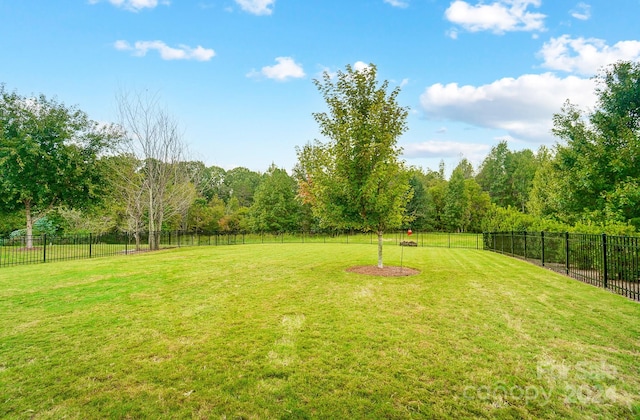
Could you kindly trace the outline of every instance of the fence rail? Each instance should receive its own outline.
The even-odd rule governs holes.
[[[148,232],[136,235],[125,233],[109,234],[39,235],[8,238],[0,238],[0,267],[90,258],[105,256],[123,255],[148,251]],[[377,243],[377,236],[371,233],[341,232],[246,233],[242,232],[218,233],[198,233],[174,231],[164,231],[155,233],[161,248],[193,246],[216,246],[246,244],[291,243],[348,243],[372,244]],[[480,249],[482,245],[482,234],[462,234],[431,232],[415,232],[410,236],[405,231],[387,233],[384,237],[384,243],[397,245],[404,241],[412,241],[415,246],[428,247],[470,248]]]
[[[483,249],[521,258],[584,282],[607,289],[640,302],[640,237],[597,235],[572,233],[528,232],[492,232],[483,234]]]

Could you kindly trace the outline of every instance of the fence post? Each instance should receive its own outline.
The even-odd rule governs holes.
[[[512,229],[511,234],[511,255],[514,256],[515,256],[515,239],[514,232]]]
[[[569,256],[570,258],[569,251],[570,253],[569,246],[569,232],[565,232],[565,258],[566,256],[565,267],[566,273],[568,276],[570,267]]]
[[[93,257],[92,256],[92,233],[89,233],[89,258]]]
[[[524,258],[526,261],[527,257],[527,232],[526,229],[523,233],[524,241]]]
[[[541,264],[544,268],[545,262],[545,246],[544,235],[544,231],[541,231]]]
[[[46,262],[46,258],[47,242],[47,236],[45,233],[43,236],[43,262],[47,263]]]
[[[603,259],[603,286],[605,289],[608,288],[608,271],[607,250],[607,237],[606,233],[603,233],[602,236]]]

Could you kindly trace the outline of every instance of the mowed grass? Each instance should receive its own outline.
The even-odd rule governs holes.
[[[421,270],[419,276],[387,278],[345,272],[349,266],[375,264],[376,246],[351,244],[270,244],[176,249],[144,254],[0,269],[0,418],[559,418],[632,418],[640,416],[640,304],[506,256],[478,250],[385,247],[385,263],[399,266],[402,250],[404,265]]]

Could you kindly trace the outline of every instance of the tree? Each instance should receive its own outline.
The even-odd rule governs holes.
[[[164,108],[160,107],[157,96],[143,93],[131,94],[121,93],[118,98],[118,107],[121,123],[127,134],[127,141],[123,153],[133,157],[140,164],[135,171],[126,173],[121,183],[122,188],[129,189],[127,195],[134,200],[130,208],[138,217],[141,210],[146,213],[150,249],[154,250],[159,249],[159,234],[163,227],[163,221],[177,214],[183,214],[195,199],[194,190],[191,184],[193,174],[188,165],[181,164],[185,160],[186,146],[183,142],[177,125]]]
[[[25,219],[24,214],[20,211],[11,211],[5,212],[0,209],[0,237],[5,236],[12,232],[21,228]]]
[[[396,88],[389,93],[387,80],[380,84],[376,81],[377,71],[375,65],[370,65],[360,70],[347,66],[345,72],[338,71],[335,83],[329,73],[325,72],[321,80],[314,80],[315,85],[323,96],[328,108],[328,112],[313,113],[314,118],[319,125],[321,134],[328,138],[328,143],[315,142],[297,150],[299,165],[300,188],[303,198],[312,204],[314,213],[323,225],[338,228],[357,229],[376,232],[378,239],[378,267],[383,268],[382,249],[384,230],[401,226],[407,203],[410,199],[409,173],[399,159],[400,150],[396,145],[398,139],[406,130],[407,109],[398,105],[397,99],[400,89]]]
[[[568,101],[559,113],[554,116],[554,134],[563,141],[558,145],[553,163],[554,175],[558,178],[563,198],[557,205],[563,213],[570,215],[574,220],[583,218],[596,221],[602,221],[614,218],[625,221],[640,217],[640,209],[635,203],[640,194],[637,181],[640,177],[640,63],[619,62],[601,70],[595,78],[596,82],[597,108],[587,113]]]
[[[226,172],[222,167],[212,166],[211,167],[205,168],[200,172],[198,177],[195,181],[199,193],[208,201],[212,200],[215,196],[224,199],[228,196],[227,188],[224,183]]]
[[[255,192],[261,180],[260,174],[243,167],[236,167],[226,172],[224,179],[224,185],[226,188],[227,197],[223,197],[227,201],[233,197],[237,198],[239,205],[243,207],[250,207],[253,203]]]
[[[444,162],[441,160],[438,172],[432,171],[427,172],[427,193],[429,204],[429,210],[428,217],[431,221],[432,228],[435,230],[440,231],[446,230],[445,223],[443,218],[444,214],[445,202],[446,194],[448,186],[448,182],[445,178],[445,169]]]
[[[471,178],[465,180],[465,193],[469,200],[468,215],[469,215],[468,224],[465,229],[472,232],[482,232],[482,222],[491,208],[491,202],[488,192],[483,191],[475,179]]]
[[[507,207],[510,203],[509,196],[510,196],[508,184],[507,162],[507,158],[510,152],[506,141],[500,141],[496,146],[492,147],[491,151],[484,160],[480,168],[476,179],[484,191],[488,192],[493,202],[503,207]]]
[[[539,218],[554,218],[559,220],[563,220],[567,218],[561,216],[561,207],[559,204],[564,194],[561,188],[560,179],[554,169],[553,161],[554,159],[554,154],[544,146],[541,146],[537,152],[536,161],[537,168],[532,182],[532,186],[527,204],[527,209],[529,213]]]
[[[265,232],[273,232],[294,231],[300,229],[301,205],[297,197],[297,186],[296,181],[283,169],[279,169],[273,164],[264,176],[264,178],[256,190],[254,197],[254,201],[249,213],[251,227],[254,231]]]
[[[484,191],[488,192],[493,202],[503,207],[513,206],[525,212],[530,192],[533,186],[533,180],[536,170],[536,158],[533,152],[528,149],[517,151],[510,151],[506,141],[501,141],[498,145],[494,146],[482,164],[476,179]]]
[[[27,248],[33,248],[32,238],[34,222],[42,212],[50,210],[57,205],[65,205],[71,207],[83,207],[100,198],[104,173],[97,163],[100,155],[115,144],[120,137],[120,132],[112,126],[105,126],[89,119],[84,112],[47,98],[43,95],[29,98],[5,90],[4,85],[0,85],[0,204],[7,210],[24,209],[26,221]]]
[[[465,171],[466,167],[464,164],[456,166],[449,180],[446,192],[443,219],[449,231],[461,232],[465,231],[470,221],[470,199],[465,188]]]
[[[518,208],[520,211],[525,212],[527,208],[527,204],[533,184],[533,180],[535,176],[537,165],[537,161],[536,157],[532,151],[527,149],[509,153],[507,161],[508,185],[510,195],[508,204]]]
[[[420,170],[415,169],[411,171],[411,176],[409,182],[413,195],[411,199],[407,204],[406,211],[412,220],[403,227],[423,230],[431,228],[431,222],[429,219],[430,204],[427,190],[423,181],[424,175]]]
[[[224,214],[220,219],[218,223],[222,232],[231,232],[246,231],[248,227],[247,216],[249,208],[240,205],[238,198],[234,196],[230,198],[224,210]]]

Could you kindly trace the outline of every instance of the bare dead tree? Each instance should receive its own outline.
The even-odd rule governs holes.
[[[187,149],[175,121],[164,108],[160,106],[158,95],[145,93],[121,93],[116,96],[121,127],[126,131],[128,141],[124,143],[123,154],[135,157],[139,165],[135,177],[127,174],[129,183],[122,186],[127,199],[127,206],[130,219],[137,224],[142,219],[142,215],[146,212],[147,226],[149,234],[149,246],[151,250],[159,249],[160,233],[164,220],[182,212],[191,204],[194,198],[191,183],[191,174],[181,164],[185,159]]]

